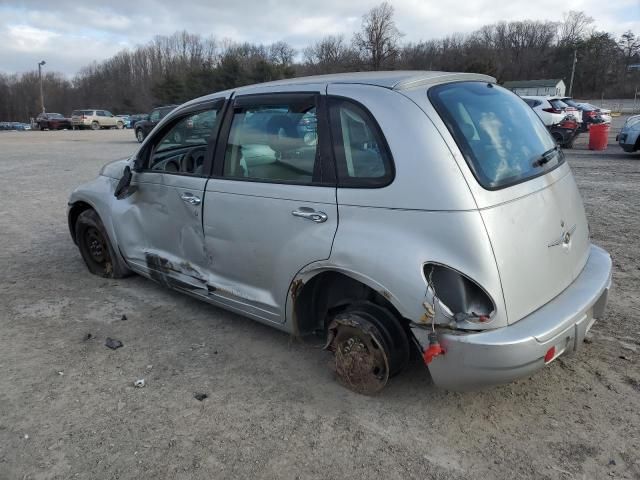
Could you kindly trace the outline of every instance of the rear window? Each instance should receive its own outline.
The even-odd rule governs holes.
[[[558,99],[550,99],[549,102],[554,109],[562,110],[568,107],[568,105],[562,101]]]
[[[563,155],[541,121],[533,110],[515,94],[497,85],[483,82],[457,82],[432,87],[428,92],[429,97],[463,154],[468,164],[478,181],[484,188],[492,190],[508,187],[546,173],[563,162]]]

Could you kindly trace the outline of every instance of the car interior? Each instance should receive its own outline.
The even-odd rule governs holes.
[[[308,127],[302,128],[301,123],[304,116],[307,122],[310,115],[315,116],[315,107],[307,105],[305,109],[288,108],[247,109],[235,113],[230,134],[225,157],[224,175],[230,177],[250,178],[303,183],[312,181],[317,149],[317,135],[309,135]]]

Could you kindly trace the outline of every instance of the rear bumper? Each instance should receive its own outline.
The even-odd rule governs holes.
[[[595,320],[603,316],[611,281],[612,264],[609,254],[601,248],[592,245],[588,261],[578,278],[557,297],[536,311],[510,326],[478,333],[469,333],[440,330],[440,342],[447,353],[433,359],[429,366],[432,379],[437,386],[452,390],[471,390],[491,385],[506,383],[529,375],[545,366],[544,356],[551,347],[556,347],[554,359],[561,355],[575,350],[580,347],[587,332]]]

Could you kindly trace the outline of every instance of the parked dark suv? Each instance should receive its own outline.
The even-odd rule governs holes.
[[[170,106],[157,107],[150,112],[149,119],[137,121],[134,128],[136,138],[141,144],[146,137],[159,122],[163,118],[178,105],[168,105]]]

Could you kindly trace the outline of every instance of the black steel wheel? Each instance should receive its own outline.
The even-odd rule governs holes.
[[[75,239],[80,251],[82,257],[90,272],[103,277],[114,278],[118,278],[126,276],[130,271],[122,268],[114,259],[115,255],[104,227],[97,213],[91,209],[81,212],[76,221],[75,228]]]

